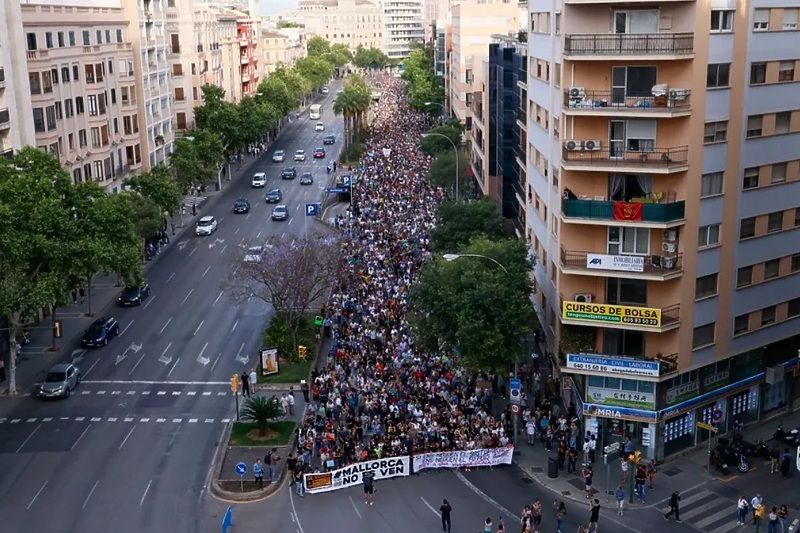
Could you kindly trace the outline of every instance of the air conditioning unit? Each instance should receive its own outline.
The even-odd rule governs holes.
[[[677,237],[677,231],[675,230],[664,230],[663,233],[662,240],[666,242],[670,242],[671,243],[676,241]]]
[[[587,151],[597,151],[601,150],[601,141],[599,140],[588,140],[583,142],[584,150]]]
[[[666,253],[675,253],[676,249],[676,245],[674,243],[664,242],[666,243],[662,243],[662,251]]]
[[[567,140],[563,143],[566,150],[571,152],[574,151],[584,151],[584,145],[583,141],[575,140]]]
[[[568,95],[571,100],[580,100],[584,99],[586,95],[584,87],[570,87],[568,90]]]
[[[591,303],[592,301],[592,294],[588,293],[576,293],[574,299],[575,302],[584,303]]]

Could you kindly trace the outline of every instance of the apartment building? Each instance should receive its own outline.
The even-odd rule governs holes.
[[[0,5],[0,20],[4,29],[0,34],[0,157],[10,157],[17,150],[27,145],[35,145],[36,141],[33,128],[31,99],[29,93],[27,71],[26,49],[18,44],[25,41],[20,4],[15,2],[5,2]]]
[[[259,64],[261,76],[265,77],[275,70],[278,64],[293,66],[297,60],[306,56],[306,46],[305,31],[301,28],[265,29],[261,29],[261,39],[259,49]]]
[[[647,456],[661,458],[702,443],[710,432],[697,430],[700,423],[726,430],[737,420],[748,422],[796,405],[800,387],[796,370],[800,354],[800,238],[800,92],[800,53],[797,46],[798,9],[758,0],[749,3],[684,1],[638,2],[563,0],[550,10],[541,5],[530,5],[527,98],[527,236],[537,256],[537,306],[552,352],[558,353],[565,389],[603,445],[629,434]]]
[[[391,59],[400,59],[409,56],[414,45],[423,43],[425,38],[425,20],[423,10],[423,0],[382,0],[383,18],[383,51]]]
[[[240,62],[239,75],[241,91],[242,96],[255,94],[258,84],[259,79],[258,62],[258,33],[257,23],[248,14],[240,14],[237,18],[236,24],[239,43],[239,50]]]
[[[436,28],[440,26],[436,21],[446,21],[449,16],[451,0],[423,0],[424,37],[426,43],[436,38]]]
[[[218,34],[218,40],[220,47],[222,66],[222,86],[225,90],[227,101],[238,102],[242,96],[240,43],[238,37],[237,12],[225,8],[218,10],[216,30]]]
[[[55,156],[72,176],[74,182],[97,181],[110,192],[118,192],[125,177],[142,166],[143,153],[140,132],[139,92],[136,82],[134,62],[135,54],[129,35],[129,23],[125,13],[120,7],[101,7],[24,4],[20,7],[27,63],[27,97],[31,106],[31,115],[35,138],[31,143]]]
[[[383,49],[384,37],[383,11],[380,6],[379,0],[372,2],[365,0],[300,0],[298,8],[298,14],[302,19],[307,34],[321,36],[333,44],[344,44],[354,51],[360,46],[371,48]]]
[[[488,145],[487,114],[488,108],[485,104],[489,70],[489,46],[493,34],[517,34],[520,26],[520,12],[517,5],[501,0],[486,2],[476,0],[454,4],[451,9],[452,46],[450,56],[450,70],[446,85],[450,110],[465,126],[471,170],[481,194],[490,195],[486,156]]]

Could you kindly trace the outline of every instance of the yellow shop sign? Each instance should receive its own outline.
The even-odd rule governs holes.
[[[598,325],[607,324],[617,324],[661,328],[661,309],[590,303],[572,302],[563,302],[562,319],[581,321]]]

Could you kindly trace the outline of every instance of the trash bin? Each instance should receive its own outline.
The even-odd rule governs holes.
[[[548,457],[548,463],[547,474],[549,479],[554,479],[558,478],[558,463],[557,459],[553,457]]]

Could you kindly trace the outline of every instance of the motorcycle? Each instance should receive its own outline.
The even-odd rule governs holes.
[[[721,454],[715,449],[710,452],[710,464],[719,470],[723,476],[728,476],[729,472],[728,466],[723,459]]]
[[[715,448],[715,450],[720,457],[722,461],[726,466],[729,465],[735,466],[738,471],[742,473],[748,472],[751,466],[742,453],[731,446],[718,442]]]
[[[788,432],[784,430],[782,423],[779,423],[773,436],[774,439],[783,442],[792,446],[796,446],[800,444],[800,430],[796,429],[789,431]]]
[[[729,443],[723,436],[718,441],[724,446],[730,445],[735,449],[739,451],[744,455],[748,457],[758,457],[766,459],[770,459],[770,449],[766,442],[762,439],[760,439],[754,443],[744,440],[740,433],[733,436],[732,442]]]

